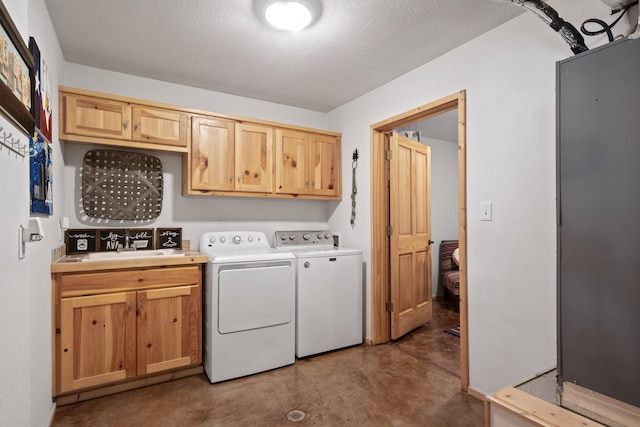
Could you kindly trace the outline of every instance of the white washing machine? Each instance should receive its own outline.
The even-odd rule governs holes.
[[[209,257],[206,269],[203,298],[204,339],[203,358],[204,369],[212,383],[240,377],[295,363],[295,258],[291,253],[279,252],[271,247],[263,232],[209,232],[201,236],[198,250]]]
[[[277,231],[275,237],[276,248],[284,253],[292,252],[296,258],[296,357],[303,357],[363,343],[363,309],[362,250],[338,247],[334,246],[332,232],[325,230],[315,231]]]

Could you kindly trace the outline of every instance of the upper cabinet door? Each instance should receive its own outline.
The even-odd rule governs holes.
[[[308,156],[309,134],[301,131],[282,129],[276,129],[276,162],[275,166],[276,172],[276,193],[293,194],[306,194],[309,190]]]
[[[64,101],[65,117],[63,133],[66,134],[78,135],[102,138],[119,139],[131,139],[131,122],[130,107],[127,103],[108,99],[72,94],[64,94]]]
[[[235,174],[234,170],[235,160],[235,146],[234,122],[221,119],[216,119],[204,117],[193,117],[192,122],[191,161],[190,165],[191,183],[191,188],[195,190],[233,191],[235,187]]]
[[[311,134],[309,149],[310,187],[309,194],[327,196],[341,197],[341,142],[338,137],[329,135]]]
[[[145,106],[138,106],[134,105],[132,108],[132,121],[133,125],[132,134],[132,140],[136,141],[167,145],[179,147],[187,147],[188,133],[188,115],[177,111],[163,109]]]
[[[237,191],[253,192],[272,193],[273,160],[273,128],[267,126],[244,123],[236,125],[236,156],[235,160],[236,186]]]

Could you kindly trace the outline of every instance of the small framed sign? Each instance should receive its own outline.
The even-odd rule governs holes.
[[[154,249],[154,228],[144,229],[137,229],[128,229],[129,245],[135,245],[137,250],[150,250]]]
[[[66,231],[66,240],[67,254],[78,254],[91,252],[95,252],[97,249],[97,240],[98,230],[92,229],[70,229]]]
[[[157,231],[156,245],[157,249],[181,249],[182,237],[182,228],[158,228]]]
[[[103,252],[106,251],[116,251],[120,246],[120,245],[124,248],[126,244],[126,234],[125,229],[100,229],[99,232],[100,239],[99,244],[99,251]]]

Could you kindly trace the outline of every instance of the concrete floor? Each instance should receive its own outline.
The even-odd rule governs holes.
[[[454,312],[451,303],[435,300],[433,320],[397,341],[385,345],[373,346],[362,345],[296,361],[294,365],[255,375],[212,385],[203,374],[58,408],[52,426],[278,426],[297,425],[334,426],[482,426],[484,422],[484,403],[460,391],[459,364],[459,338],[442,331],[458,324],[458,314]],[[305,418],[295,423],[286,418],[292,409],[305,412]]]

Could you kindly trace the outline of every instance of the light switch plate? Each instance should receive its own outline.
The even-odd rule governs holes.
[[[481,202],[481,215],[480,217],[481,221],[491,221],[492,219],[492,202]]]

